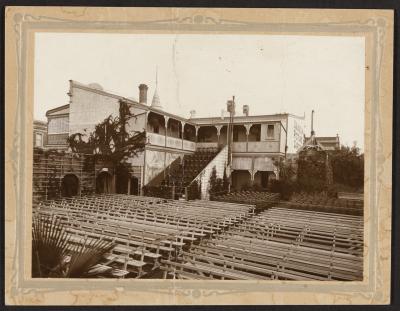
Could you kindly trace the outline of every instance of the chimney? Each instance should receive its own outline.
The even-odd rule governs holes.
[[[196,110],[191,110],[190,113],[190,119],[197,117],[196,116]]]
[[[235,112],[235,104],[234,100],[228,100],[227,103],[227,111],[230,113],[234,114]]]
[[[139,87],[139,103],[143,104],[147,104],[147,94],[148,86],[145,84],[140,84]]]
[[[247,105],[243,105],[243,114],[247,117],[249,114],[249,106]]]

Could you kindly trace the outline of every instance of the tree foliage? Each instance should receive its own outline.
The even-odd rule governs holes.
[[[216,196],[224,194],[228,192],[229,184],[229,180],[226,174],[226,170],[224,170],[224,173],[223,178],[218,178],[217,175],[216,167],[214,166],[211,173],[210,177],[209,182],[210,187],[209,188],[210,197],[212,200],[214,196]]]
[[[127,165],[127,160],[135,156],[144,149],[146,135],[144,131],[129,131],[129,121],[137,117],[130,111],[128,103],[120,101],[119,115],[114,117],[111,115],[98,124],[96,124],[93,132],[75,133],[69,136],[67,140],[70,148],[74,153],[92,154],[98,159],[112,162],[116,167],[119,165]]]
[[[360,149],[355,146],[352,147],[342,146],[340,150],[335,150],[330,156],[333,174],[333,180],[335,184],[340,184],[355,188],[362,188],[364,183],[364,154],[360,153]]]
[[[328,160],[326,151],[309,150],[305,150],[300,153],[298,161],[297,183],[299,190],[307,192],[319,192],[326,191],[328,187],[328,178],[327,162]]]
[[[270,189],[269,190],[274,193],[279,193],[282,200],[289,200],[293,193],[296,189],[297,184],[296,177],[296,171],[293,164],[291,160],[285,159],[280,159],[274,163],[278,169],[279,173],[279,179],[271,181]]]
[[[201,183],[200,183],[196,180],[194,180],[188,187],[188,200],[192,200],[201,199]]]

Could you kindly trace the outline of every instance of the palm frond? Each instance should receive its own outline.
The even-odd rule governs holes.
[[[67,251],[67,247],[69,242],[68,235],[63,226],[60,219],[53,215],[35,213],[33,217],[32,230],[32,277],[51,277],[54,273],[57,275],[56,269],[57,270]]]
[[[32,227],[32,277],[67,277],[76,278],[96,275],[93,270],[89,273],[92,267],[100,263],[104,254],[110,252],[115,246],[114,242],[98,239],[82,238],[79,244],[74,244],[71,240],[71,236],[63,224],[61,219],[55,215],[35,212],[33,216]],[[101,268],[98,273],[102,272]]]
[[[87,277],[92,267],[100,263],[104,255],[109,252],[115,247],[115,243],[110,241],[90,239],[86,238],[83,242],[78,244],[75,248],[71,256],[71,259],[67,275],[67,277],[74,278]],[[92,272],[93,275],[93,269]]]

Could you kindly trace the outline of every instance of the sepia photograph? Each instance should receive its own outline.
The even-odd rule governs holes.
[[[364,40],[360,37],[245,35],[198,35],[186,34],[164,35],[72,34],[43,33],[35,37],[35,67],[33,191],[33,226],[32,277],[86,277],[167,278],[214,280],[278,279],[283,280],[353,281],[363,279],[364,94],[365,50]]]
[[[387,142],[392,132],[381,123],[389,109],[379,95],[381,77],[391,90],[390,72],[384,74],[382,46],[393,27],[392,15],[360,18],[368,22],[336,21],[333,15],[306,15],[303,22],[284,23],[294,12],[273,17],[267,10],[262,14],[274,20],[271,24],[246,20],[254,17],[254,10],[234,18],[241,10],[181,9],[174,12],[155,8],[122,21],[98,22],[100,13],[93,9],[64,7],[59,16],[15,13],[14,18],[19,71],[17,113],[21,115],[13,126],[16,137],[23,136],[9,154],[16,159],[24,149],[23,161],[14,166],[22,186],[16,190],[15,204],[22,207],[16,212],[18,242],[15,265],[31,287],[51,285],[79,290],[87,284],[103,286],[102,290],[131,286],[136,291],[168,291],[169,298],[160,298],[161,304],[178,303],[177,296],[183,296],[182,305],[207,299],[206,290],[212,289],[211,299],[218,299],[219,291],[247,293],[270,291],[301,291],[313,295],[326,285],[326,294],[343,291],[365,293],[375,290],[377,275],[382,268],[378,245],[385,245],[381,252],[391,252],[385,236],[380,235],[383,220],[390,224],[390,206],[378,203],[392,192],[381,192],[390,164],[382,160],[383,136]],[[388,297],[386,292],[379,299],[373,294],[360,298],[382,303]],[[140,8],[131,8],[124,11],[139,14]],[[321,25],[313,21],[313,16],[322,17]],[[92,21],[78,23],[85,16]],[[256,298],[248,304],[264,302]],[[324,16],[333,21],[325,24]]]

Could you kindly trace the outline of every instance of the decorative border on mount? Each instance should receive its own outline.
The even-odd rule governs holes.
[[[68,28],[79,29],[104,29],[119,30],[128,29],[137,30],[214,31],[241,31],[241,33],[255,31],[307,33],[326,32],[368,32],[374,34],[373,64],[371,64],[374,79],[372,92],[371,133],[371,157],[370,180],[377,182],[377,170],[382,171],[378,164],[383,159],[383,155],[378,151],[382,149],[381,122],[379,118],[379,85],[385,28],[387,21],[383,18],[372,18],[360,21],[354,20],[346,22],[316,23],[263,23],[234,20],[220,19],[217,15],[195,14],[186,17],[164,20],[152,20],[135,22],[103,21],[76,21],[72,19],[62,19],[49,16],[15,13],[14,18],[14,29],[16,36],[17,69],[18,75],[16,113],[13,135],[13,146],[10,152],[10,157],[13,169],[13,182],[15,186],[17,208],[16,231],[11,294],[12,298],[18,300],[18,296],[26,294],[85,289],[105,289],[109,291],[111,287],[116,292],[125,290],[148,291],[160,294],[189,296],[195,299],[202,296],[221,295],[236,293],[270,291],[304,291],[313,292],[318,290],[322,285],[291,283],[279,283],[273,282],[255,284],[256,288],[251,287],[251,282],[240,282],[241,286],[248,285],[246,289],[238,288],[238,284],[223,280],[223,290],[220,281],[207,282],[205,286],[202,282],[184,281],[184,283],[168,282],[146,282],[146,280],[138,280],[123,283],[113,281],[95,284],[76,280],[61,281],[45,280],[27,280],[23,279],[24,259],[23,239],[18,239],[17,236],[24,236],[25,222],[25,173],[23,148],[26,142],[24,127],[26,123],[26,100],[25,95],[26,77],[24,73],[27,61],[26,50],[27,30],[46,28],[55,30]],[[378,246],[377,232],[378,214],[378,194],[377,184],[371,181],[370,198],[370,247],[375,251],[370,253],[370,284],[362,288],[366,291],[360,293],[360,286],[330,284],[324,283],[324,288],[331,288],[332,293],[340,293],[353,289],[361,295],[370,299],[380,300],[382,293],[374,291],[378,288],[382,288],[383,282],[379,272],[380,268],[376,261]],[[64,13],[71,14],[76,17],[84,16],[87,8],[82,8],[82,12],[76,12],[77,8],[72,11],[63,6]],[[50,287],[59,284],[60,288]]]

